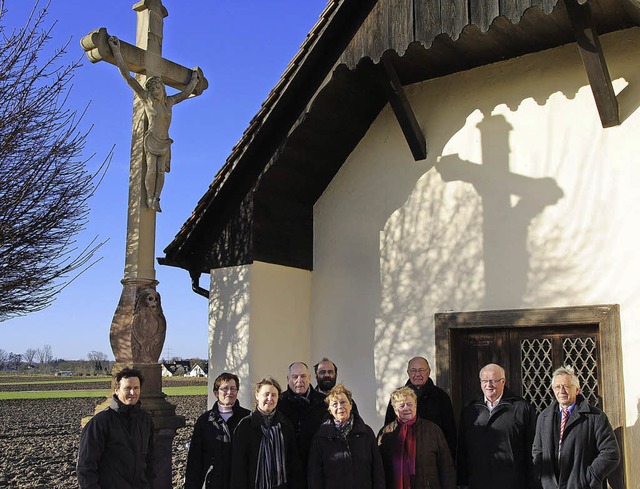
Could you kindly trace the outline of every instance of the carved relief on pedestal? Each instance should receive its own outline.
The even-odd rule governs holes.
[[[166,320],[162,310],[160,295],[153,287],[140,287],[137,291],[133,317],[131,328],[133,362],[154,363],[158,361],[163,348],[166,332]]]

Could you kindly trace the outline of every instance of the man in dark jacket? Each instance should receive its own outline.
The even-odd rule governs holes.
[[[617,466],[620,460],[620,451],[612,428],[606,415],[599,409],[590,405],[580,393],[580,385],[579,380],[573,369],[565,366],[556,370],[552,377],[552,388],[557,401],[542,411],[538,419],[532,453],[536,480],[543,489],[574,488],[598,489],[607,487],[605,479]]]
[[[417,397],[417,413],[419,417],[436,423],[443,431],[452,455],[455,461],[456,438],[456,427],[452,404],[449,395],[442,389],[436,386],[430,378],[430,365],[424,357],[414,357],[408,363],[407,371],[408,379],[405,385],[413,389]],[[389,402],[385,417],[385,426],[395,420],[396,416],[391,404]]]
[[[293,425],[299,454],[303,469],[306,469],[311,442],[314,435],[324,420],[327,410],[323,395],[319,394],[310,384],[311,377],[307,365],[303,362],[294,362],[289,366],[287,375],[288,385],[287,389],[280,397],[278,403],[278,409]],[[306,483],[306,471],[304,477]]]
[[[143,377],[139,370],[125,368],[116,375],[116,388],[109,407],[97,414],[87,423],[82,432],[79,447],[77,467],[78,484],[81,489],[149,489],[155,476],[153,470],[154,430],[152,418],[146,411],[142,410],[139,400]]]
[[[534,487],[531,460],[531,450],[535,433],[536,419],[535,410],[531,404],[505,387],[505,370],[497,364],[488,364],[480,370],[479,378],[484,397],[470,402],[463,409],[460,421],[457,454],[458,486],[473,489],[523,489]]]

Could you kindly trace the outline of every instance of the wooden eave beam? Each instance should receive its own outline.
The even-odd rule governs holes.
[[[416,161],[425,160],[427,155],[426,139],[412,109],[396,71],[390,59],[383,56],[381,63],[384,69],[384,86],[389,102],[402,130],[413,156]]]
[[[620,124],[618,103],[615,94],[600,41],[597,33],[589,4],[584,0],[564,0],[572,27],[586,71],[603,127],[612,127]]]

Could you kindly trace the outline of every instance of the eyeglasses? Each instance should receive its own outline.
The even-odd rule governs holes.
[[[480,381],[482,385],[496,385],[506,379],[502,378],[500,379],[495,380],[491,379],[481,379],[481,381]]]
[[[414,375],[418,373],[423,374],[425,373],[430,369],[426,368],[421,368],[417,369],[413,368],[414,369],[409,369],[408,372],[410,375]]]
[[[239,390],[235,387],[222,387],[224,388],[219,388],[219,391],[226,393],[235,393]]]
[[[555,392],[560,392],[563,390],[567,392],[570,392],[571,389],[575,387],[571,384],[560,384],[558,385],[553,385],[552,388]]]

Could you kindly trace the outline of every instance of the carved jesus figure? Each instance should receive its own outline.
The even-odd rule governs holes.
[[[194,68],[190,81],[183,91],[171,96],[166,95],[165,86],[160,77],[154,76],[148,78],[144,89],[131,74],[122,56],[119,39],[114,36],[109,38],[109,43],[119,71],[127,83],[139,97],[143,105],[148,123],[148,127],[145,133],[143,145],[147,164],[147,168],[144,181],[145,185],[147,207],[161,213],[160,202],[160,195],[164,184],[165,172],[170,172],[171,145],[173,141],[169,137],[169,128],[172,116],[172,106],[188,98],[193,92],[200,78],[198,69]]]

